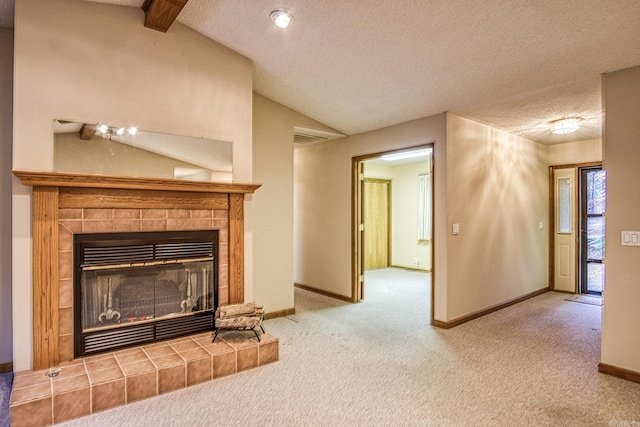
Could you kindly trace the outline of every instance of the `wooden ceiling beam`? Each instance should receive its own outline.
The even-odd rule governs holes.
[[[156,30],[163,32],[166,32],[173,23],[188,0],[145,0],[142,6],[142,9],[145,13],[145,19],[144,26]]]

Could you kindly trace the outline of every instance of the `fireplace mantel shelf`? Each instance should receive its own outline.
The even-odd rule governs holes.
[[[196,181],[173,179],[137,177],[128,177],[93,174],[83,174],[59,172],[47,172],[14,170],[13,174],[19,178],[24,185],[33,186],[56,187],[97,188],[130,189],[143,190],[174,191],[209,193],[253,194],[261,185],[260,184]]]

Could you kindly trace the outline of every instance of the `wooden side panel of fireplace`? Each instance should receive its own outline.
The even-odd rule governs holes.
[[[227,210],[228,214],[229,303],[244,302],[244,194],[252,193],[260,186],[252,184],[223,184],[195,182],[191,184],[175,180],[151,180],[136,178],[120,182],[118,177],[113,189],[103,183],[110,181],[99,176],[72,175],[73,186],[63,182],[67,177],[57,174],[13,171],[25,185],[33,185],[33,359],[34,370],[56,366],[61,362],[59,340],[60,335],[59,304],[59,210],[64,209],[171,209]],[[57,185],[61,178],[63,185]]]

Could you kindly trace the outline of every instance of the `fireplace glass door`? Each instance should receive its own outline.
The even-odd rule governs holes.
[[[167,339],[213,329],[213,315],[218,304],[218,230],[204,230],[200,231],[185,231],[79,234],[74,235],[74,343],[75,357]]]
[[[203,261],[183,262],[170,265],[100,269],[86,269],[82,271],[82,329],[83,333],[137,323],[189,315],[213,308],[213,263],[211,259]]]

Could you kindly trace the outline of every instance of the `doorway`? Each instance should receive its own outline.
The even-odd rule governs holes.
[[[606,193],[606,175],[600,163],[558,166],[551,167],[551,211],[550,274],[551,289],[562,292],[601,295],[604,285],[604,221]]]
[[[365,298],[365,272],[389,267],[430,272],[433,261],[432,221],[428,222],[428,232],[426,237],[422,237],[417,233],[419,212],[418,206],[425,205],[420,211],[432,219],[433,213],[433,181],[429,179],[428,204],[424,200],[424,196],[419,202],[419,179],[427,175],[431,176],[433,165],[432,159],[433,145],[429,144],[394,151],[354,157],[352,161],[352,228],[353,232],[352,281],[352,296],[354,302],[361,301]],[[432,285],[425,281],[425,286],[430,287],[432,295]]]
[[[580,168],[580,190],[581,194],[580,219],[581,238],[580,257],[580,270],[579,287],[580,293],[601,296],[604,289],[605,267],[604,261],[605,255],[605,221],[606,199],[606,173],[600,166]]]

